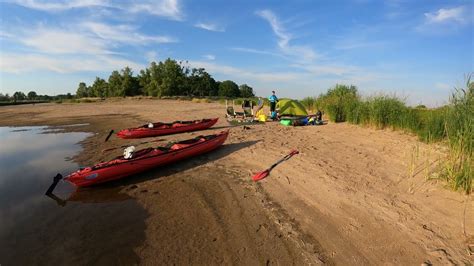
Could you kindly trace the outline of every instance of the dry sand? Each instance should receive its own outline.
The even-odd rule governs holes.
[[[252,126],[247,131],[240,127],[231,127],[229,139],[223,147],[212,153],[135,177],[117,185],[121,192],[133,197],[149,214],[146,219],[145,241],[134,249],[143,264],[336,264],[365,264],[419,265],[424,262],[436,264],[473,264],[474,206],[472,201],[462,194],[445,189],[444,183],[425,179],[436,165],[434,161],[444,156],[443,147],[417,142],[416,137],[400,132],[364,128],[347,124],[329,124],[324,126],[284,127],[275,122]],[[121,154],[121,148],[107,153],[101,150],[128,144],[137,144],[142,147],[219,131],[230,127],[224,118],[224,106],[217,103],[195,103],[186,101],[115,99],[97,103],[67,104],[46,104],[0,107],[0,126],[41,125],[60,125],[80,123],[91,123],[84,126],[65,129],[87,131],[98,133],[82,142],[85,150],[73,159],[86,166]],[[151,139],[126,141],[113,137],[105,144],[104,139],[110,130],[136,126],[148,122],[206,118],[221,117],[215,128],[197,133],[188,133],[164,137],[162,142],[138,144]],[[299,149],[300,153],[274,169],[269,177],[257,184],[250,180],[251,173],[265,169],[293,148]]]

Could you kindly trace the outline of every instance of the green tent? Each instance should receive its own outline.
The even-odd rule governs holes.
[[[308,114],[305,108],[301,103],[296,100],[288,99],[280,99],[277,104],[276,108],[279,109],[279,115],[282,116],[307,116]]]

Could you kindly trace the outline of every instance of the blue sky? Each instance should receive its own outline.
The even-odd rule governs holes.
[[[474,71],[474,2],[469,0],[431,1],[388,0],[384,1],[367,0],[303,1],[211,1],[167,0],[147,1],[75,0],[65,1],[25,0],[0,0],[0,92],[10,94],[17,90],[27,91],[34,90],[41,94],[74,93],[80,81],[91,83],[96,76],[107,78],[111,71],[128,65],[137,73],[153,60],[158,61],[168,58],[187,60],[190,67],[203,67],[218,80],[229,79],[252,86],[259,95],[267,95],[273,89],[281,96],[296,98],[318,95],[337,83],[355,84],[365,96],[382,92],[395,94],[406,99],[409,104],[422,103],[433,106],[445,103],[453,87],[464,85],[464,75]]]

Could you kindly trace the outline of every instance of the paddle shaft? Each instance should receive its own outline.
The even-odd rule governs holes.
[[[284,161],[288,160],[290,158],[297,153],[292,152],[291,153],[287,155],[275,163],[266,170],[264,170],[269,172],[275,167],[279,164],[283,162]]]
[[[106,143],[114,132],[113,128],[109,133],[105,140]]]
[[[269,175],[271,170],[279,164],[289,159],[294,155],[298,154],[299,152],[296,150],[292,150],[289,154],[285,156],[281,159],[275,163],[267,169],[254,175],[252,178],[254,181],[258,181],[264,178]]]
[[[54,190],[58,183],[63,177],[62,175],[58,173],[54,178],[53,176],[53,182],[48,189],[45,194],[45,195],[49,195],[52,194],[53,190]]]

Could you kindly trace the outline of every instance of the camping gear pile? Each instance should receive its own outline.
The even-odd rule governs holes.
[[[236,101],[232,100],[232,105],[229,105],[228,101],[226,99],[226,117],[227,121],[231,124],[241,125],[248,124],[256,123],[259,121],[255,118],[257,117],[254,113],[254,105],[253,101],[248,99],[244,99],[241,106],[242,108],[242,112],[239,112],[235,110],[235,102]],[[257,105],[257,110],[260,110],[259,109]]]
[[[233,100],[231,106],[226,99],[226,117],[228,122],[234,125],[239,125],[271,121],[280,121],[281,125],[289,126],[323,125],[322,114],[318,110],[318,114],[314,115],[310,115],[299,101],[290,99],[280,99],[276,105],[276,111],[271,112],[268,117],[263,110],[263,101],[260,97],[259,99],[254,112],[254,108],[253,101],[245,98],[242,103],[242,112],[235,111],[235,103]]]
[[[295,126],[318,125],[324,125],[322,118],[322,113],[318,111],[317,115],[309,115],[304,106],[300,102],[296,100],[286,99],[281,99],[277,104],[277,110],[279,110],[279,114],[280,124],[287,126]]]

